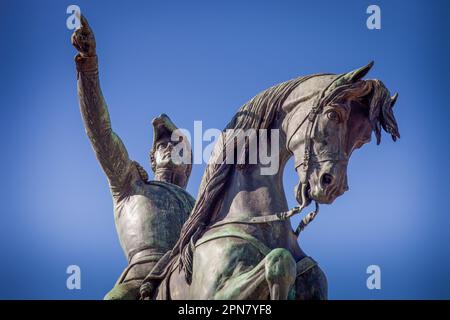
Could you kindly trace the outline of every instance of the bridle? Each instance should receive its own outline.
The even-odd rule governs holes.
[[[302,121],[289,138],[286,144],[286,148],[291,154],[295,154],[294,153],[289,146],[292,139],[304,124],[307,120],[307,127],[305,137],[305,147],[304,151],[303,162],[295,165],[295,172],[301,166],[305,174],[303,183],[308,182],[310,163],[335,162],[347,162],[349,157],[343,157],[333,158],[333,157],[317,160],[313,160],[313,131],[315,126],[318,115],[323,112],[323,105],[326,93],[333,84],[340,79],[344,75],[341,75],[334,80],[324,89],[316,100],[313,106],[310,111],[307,115]],[[341,154],[340,149],[338,153],[339,156]]]
[[[331,161],[335,162],[348,161],[348,159],[338,159],[330,158],[312,161],[313,137],[313,130],[315,126],[318,115],[323,112],[323,104],[326,92],[337,81],[344,75],[340,75],[329,84],[326,88],[322,90],[314,105],[308,114],[299,125],[288,140],[286,146],[287,150],[292,154],[293,154],[289,147],[289,143],[302,126],[307,122],[307,126],[305,138],[305,147],[303,161],[295,167],[296,172],[301,165],[305,174],[303,184],[308,181],[310,164]],[[297,206],[288,211],[264,216],[260,216],[237,219],[223,219],[209,226],[210,229],[229,224],[261,224],[287,220],[291,217],[301,212],[307,205],[306,201],[301,206]],[[317,201],[315,201],[315,209],[306,215],[300,222],[294,232],[297,237],[311,221],[312,222],[319,212],[319,205]]]

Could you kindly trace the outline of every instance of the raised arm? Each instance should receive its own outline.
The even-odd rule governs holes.
[[[88,24],[87,20],[81,15],[81,27],[75,31],[72,37],[72,44],[79,51],[75,59],[78,76],[78,92],[80,108],[87,134],[98,159],[104,171],[108,178],[113,195],[118,195],[126,183],[127,177],[132,163],[129,158],[127,151],[119,137],[112,131],[110,119],[106,104],[100,88],[98,72],[98,64],[96,52],[96,45],[94,35]]]

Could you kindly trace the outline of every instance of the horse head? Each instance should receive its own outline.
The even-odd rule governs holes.
[[[321,87],[317,88],[307,99],[303,97],[294,101],[286,102],[283,108],[286,113],[283,124],[286,138],[286,149],[295,157],[295,170],[300,178],[296,188],[296,198],[299,204],[304,207],[314,200],[318,203],[330,204],[338,197],[348,190],[347,173],[348,162],[352,152],[370,141],[373,131],[379,145],[381,137],[381,127],[390,134],[394,141],[400,137],[396,121],[392,109],[397,98],[397,93],[391,98],[390,93],[380,80],[361,80],[371,69],[373,62],[366,66],[351,72],[339,75],[324,75]]]

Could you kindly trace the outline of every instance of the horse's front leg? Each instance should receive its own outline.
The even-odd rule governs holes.
[[[264,270],[264,255],[247,241],[233,237],[226,237],[212,240],[204,243],[197,247],[194,252],[192,281],[189,290],[189,299],[262,299],[267,298],[267,284],[265,284],[265,290],[262,290],[265,282]],[[266,297],[257,296],[262,292],[266,291]]]
[[[290,252],[284,249],[279,248],[273,250],[252,269],[228,280],[225,285],[215,294],[215,299],[265,299],[269,298],[273,300],[287,300],[290,289],[293,287],[296,277],[296,264]]]
[[[265,278],[269,286],[270,296],[271,300],[287,300],[290,289],[293,287],[296,279],[296,263],[290,252],[285,249],[279,248],[271,251],[265,258]]]
[[[296,293],[295,298],[298,300],[324,300],[328,299],[328,285],[326,276],[322,269],[317,265],[305,272],[298,275],[296,280],[295,289]]]
[[[264,258],[251,270],[229,278],[224,285],[214,294],[214,299],[221,300],[245,300],[249,299],[253,300],[262,299],[266,299],[269,297],[269,293],[267,289],[267,283],[265,277],[265,268],[266,262]]]

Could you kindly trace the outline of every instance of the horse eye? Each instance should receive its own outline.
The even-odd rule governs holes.
[[[331,111],[327,113],[328,120],[329,119],[333,121],[338,121],[340,120],[340,116],[339,116],[338,112],[334,111]]]
[[[166,148],[167,144],[166,142],[164,142],[160,143],[157,147],[157,149],[159,149]]]

